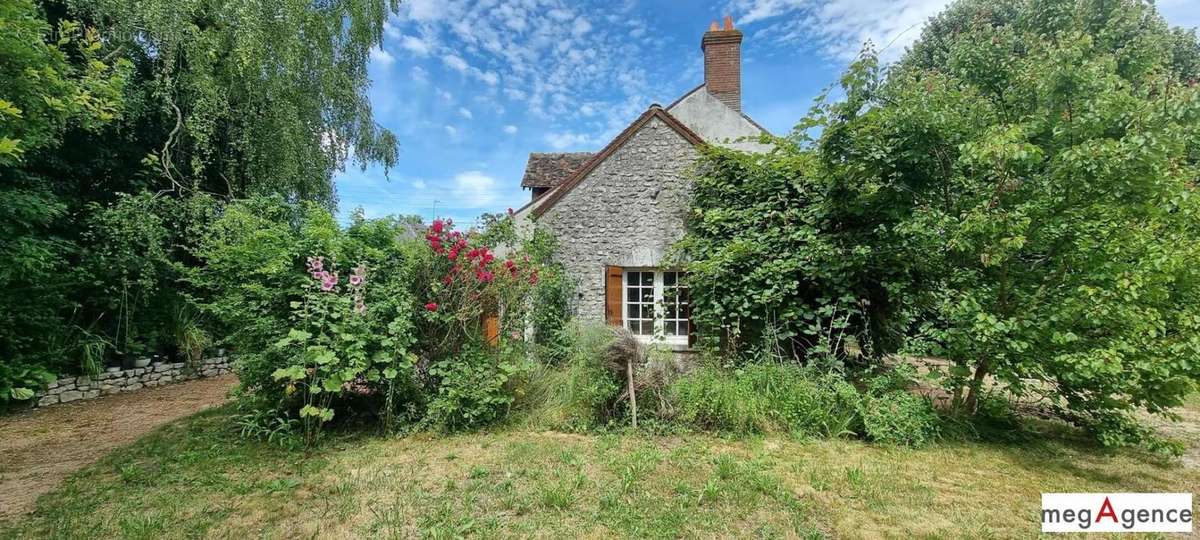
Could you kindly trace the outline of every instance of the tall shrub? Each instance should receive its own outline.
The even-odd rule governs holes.
[[[300,419],[311,443],[327,421],[375,415],[389,428],[401,419],[422,420],[446,429],[473,428],[502,416],[513,396],[508,383],[523,350],[525,316],[542,268],[517,248],[509,248],[506,257],[497,257],[487,234],[455,230],[451,221],[435,220],[427,227],[413,218],[353,219],[348,227],[339,226],[327,210],[314,204],[292,205],[273,198],[256,198],[227,205],[207,231],[195,254],[205,264],[190,274],[190,281],[201,291],[202,308],[224,327],[237,354],[237,368],[248,407]],[[499,335],[484,336],[483,321],[490,315],[498,315]]]
[[[675,251],[686,263],[692,315],[704,336],[722,336],[725,351],[736,358],[751,359],[763,356],[807,358],[826,365],[843,363],[847,344],[856,343],[868,352],[881,353],[895,349],[898,333],[893,298],[906,290],[908,278],[902,265],[895,264],[889,247],[870,243],[857,217],[849,215],[818,170],[813,153],[794,140],[774,139],[775,150],[766,154],[754,154],[718,147],[706,148],[695,179],[687,232]]]
[[[824,107],[815,120],[822,126],[817,155],[827,191],[844,211],[866,221],[867,242],[895,252],[908,272],[924,320],[909,348],[951,359],[946,381],[962,408],[974,412],[984,387],[993,380],[1018,394],[1043,393],[1069,417],[1094,429],[1102,443],[1131,442],[1124,424],[1132,410],[1165,411],[1194,389],[1200,373],[1200,231],[1195,182],[1200,170],[1200,92],[1196,34],[1170,29],[1149,3],[1100,1],[992,2],[965,0],[937,16],[900,64],[884,70],[869,51],[842,78],[846,100]]]

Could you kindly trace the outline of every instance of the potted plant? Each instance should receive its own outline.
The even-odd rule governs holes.
[[[193,368],[199,366],[203,356],[204,350],[212,344],[212,337],[200,326],[201,318],[185,305],[179,308],[174,319],[175,343],[188,365]]]

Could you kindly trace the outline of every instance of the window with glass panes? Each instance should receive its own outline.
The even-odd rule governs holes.
[[[625,272],[625,314],[626,326],[636,335],[652,336],[654,331],[655,272],[634,270]]]
[[[625,269],[624,274],[624,324],[636,335],[648,338],[661,335],[667,341],[686,343],[690,324],[687,288],[682,283],[683,273],[676,271],[666,271],[655,269]]]
[[[662,273],[663,289],[663,303],[664,307],[663,318],[664,336],[681,336],[685,338],[689,335],[689,322],[690,312],[688,304],[688,290],[681,282],[682,272],[667,271]]]

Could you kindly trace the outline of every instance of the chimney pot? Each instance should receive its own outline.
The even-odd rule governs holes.
[[[709,31],[719,31],[719,27],[717,21],[715,20],[710,24]]]
[[[724,19],[724,26],[723,28],[726,32],[734,29],[732,20],[731,16],[726,15]]]

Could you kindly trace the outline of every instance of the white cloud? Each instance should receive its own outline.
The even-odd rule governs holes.
[[[572,28],[572,33],[577,36],[581,36],[587,33],[592,29],[592,25],[583,17],[579,17],[574,22]]]
[[[418,56],[424,53],[447,71],[456,71],[465,77],[455,81],[456,100],[438,91],[452,118],[428,119],[431,127],[461,121],[457,103],[470,103],[470,111],[506,111],[506,115],[532,116],[540,121],[538,133],[554,131],[556,144],[595,144],[588,137],[613,132],[613,124],[621,128],[653,101],[667,102],[675,97],[661,92],[693,86],[699,78],[678,83],[680,76],[677,63],[657,61],[666,53],[674,53],[665,40],[633,12],[628,1],[607,5],[575,3],[564,0],[414,0],[403,2],[396,26],[402,32],[399,39],[389,44],[395,50]],[[698,59],[701,54],[689,45],[687,50]],[[704,24],[696,26],[695,39],[703,32]],[[434,82],[434,72],[427,79]]]
[[[395,59],[392,55],[382,48],[377,46],[370,49],[369,56],[372,61],[386,67],[394,63]]]
[[[428,82],[428,75],[427,71],[419,66],[413,66],[410,73],[411,79],[416,82],[423,84]]]
[[[419,21],[429,21],[440,20],[446,16],[449,3],[442,0],[412,0],[402,4],[408,8],[405,13],[410,18]]]
[[[592,141],[592,138],[585,134],[568,131],[564,132],[552,132],[545,135],[546,142],[555,150],[559,150],[587,145]]]
[[[458,110],[459,114],[464,118],[469,120],[473,119],[473,113],[468,109],[464,107],[460,107]]]
[[[400,38],[400,47],[408,51],[412,52],[415,56],[422,57],[428,56],[431,51],[430,45],[425,41],[416,37],[407,35]]]
[[[448,54],[442,57],[442,60],[445,65],[450,68],[460,72],[467,72],[470,66],[464,59],[454,54]]]
[[[412,187],[418,190],[422,190],[426,189],[427,185],[423,180],[417,179],[411,182]]]
[[[385,35],[392,39],[398,39],[400,35],[399,29],[389,21],[384,22],[384,31]]]
[[[755,29],[753,38],[792,44],[814,43],[820,46],[825,54],[840,59],[852,59],[861,49],[864,42],[871,41],[884,60],[896,60],[920,35],[921,29],[927,20],[944,9],[949,0],[830,0],[822,3],[812,0],[733,0],[728,7],[738,25]]]
[[[552,19],[559,22],[565,22],[571,20],[574,16],[570,11],[565,9],[559,8],[555,8],[546,13]]]
[[[917,40],[926,21],[941,12],[951,1],[944,0],[731,0],[725,11],[732,13],[737,24],[753,30],[753,38],[789,44],[817,44],[825,54],[843,60],[852,58],[860,52],[865,41],[871,41],[884,61],[897,60],[911,44]],[[1169,24],[1190,27],[1200,25],[1200,10],[1196,9],[1196,0],[1160,0],[1155,4]]]
[[[485,72],[480,72],[477,76],[480,80],[484,82],[490,86],[494,86],[498,84],[499,80],[499,75],[492,71],[487,71]]]
[[[509,134],[514,134],[518,132],[518,128],[516,126],[512,125],[505,125],[503,128],[504,133]]]
[[[445,125],[444,128],[447,134],[451,137],[456,137],[458,134],[458,129],[453,126],[449,125]]]
[[[497,184],[495,179],[479,171],[466,171],[455,176],[453,194],[456,199],[456,206],[467,208],[478,208],[488,206],[498,199]]]

